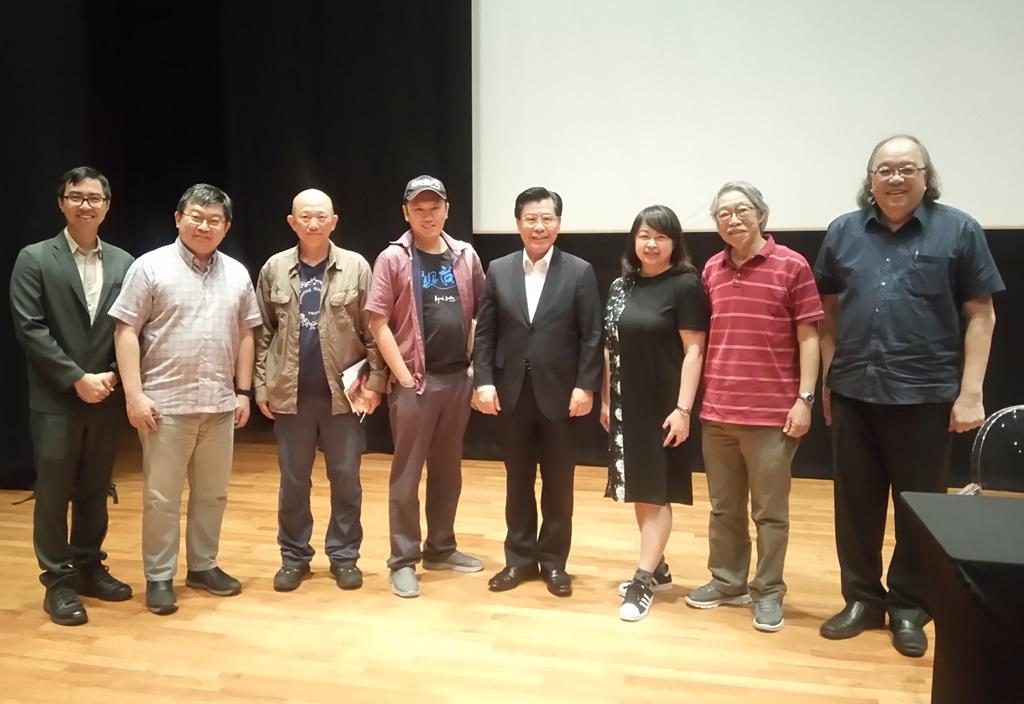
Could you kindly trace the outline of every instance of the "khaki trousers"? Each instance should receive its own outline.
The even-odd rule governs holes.
[[[711,507],[709,523],[709,566],[714,584],[724,593],[736,595],[749,592],[754,601],[765,597],[782,598],[786,590],[783,574],[789,531],[789,499],[791,480],[791,462],[800,441],[784,434],[780,428],[702,421],[702,446]],[[748,584],[751,550],[747,511],[748,498],[757,537],[757,563],[754,577]]]
[[[139,432],[143,453],[143,517],[142,554],[146,581],[171,580],[176,573],[180,539],[180,507],[185,481],[189,483],[186,536],[186,557],[188,570],[203,571],[215,567],[232,463],[234,429],[232,412],[162,416],[157,431]]]

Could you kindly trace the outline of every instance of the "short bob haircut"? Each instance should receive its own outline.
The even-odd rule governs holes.
[[[635,242],[638,231],[644,225],[669,237],[673,245],[670,261],[670,270],[677,273],[695,272],[695,268],[692,263],[683,239],[683,232],[679,219],[672,209],[663,205],[653,205],[642,209],[633,222],[621,261],[623,277],[628,279],[640,276],[641,264],[635,250]]]

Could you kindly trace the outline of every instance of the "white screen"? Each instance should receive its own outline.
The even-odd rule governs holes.
[[[622,232],[642,207],[659,202],[673,207],[687,229],[712,228],[707,212],[710,199],[725,181],[743,178],[760,188],[772,210],[768,230],[823,229],[836,215],[851,210],[872,146],[884,136],[902,132],[914,134],[928,147],[944,187],[942,200],[969,212],[987,227],[1020,227],[1024,221],[1021,170],[1024,165],[1024,2],[1005,0],[943,3],[925,0],[838,2],[822,0],[703,2],[693,0],[473,0],[474,230],[479,233],[513,231],[513,199],[525,186],[544,185],[564,197],[563,232]]]

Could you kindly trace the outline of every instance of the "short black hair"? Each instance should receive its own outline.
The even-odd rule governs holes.
[[[68,185],[75,185],[87,179],[93,179],[98,180],[101,184],[104,197],[109,201],[111,197],[111,190],[109,182],[107,178],[95,168],[88,166],[80,166],[67,171],[62,175],[57,188],[57,197],[62,198],[65,194]]]
[[[177,212],[184,214],[185,207],[190,203],[205,206],[215,204],[222,204],[225,220],[229,222],[232,220],[232,205],[231,200],[227,193],[218,187],[203,183],[198,183],[188,188],[180,198],[177,207]]]
[[[537,186],[528,188],[518,195],[515,202],[514,215],[517,220],[520,218],[522,211],[526,204],[545,200],[549,198],[553,200],[556,216],[561,217],[563,204],[561,196],[557,192],[551,191],[544,187]]]
[[[653,205],[642,209],[633,222],[621,261],[623,278],[639,277],[641,269],[641,264],[636,254],[636,236],[640,228],[644,225],[669,237],[673,244],[670,262],[671,270],[678,273],[694,272],[695,268],[690,259],[683,237],[683,232],[679,219],[672,209],[663,205]]]

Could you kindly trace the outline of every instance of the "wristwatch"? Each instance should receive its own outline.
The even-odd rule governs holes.
[[[814,392],[799,392],[799,398],[805,402],[809,406],[813,406],[816,396]]]

